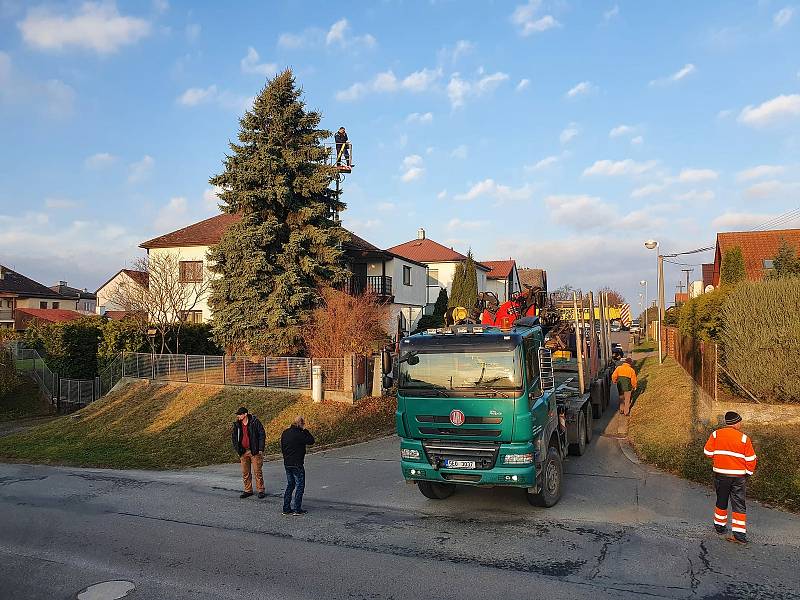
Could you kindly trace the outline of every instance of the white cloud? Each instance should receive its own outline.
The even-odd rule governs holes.
[[[560,159],[560,157],[556,155],[551,155],[540,160],[536,163],[526,168],[528,170],[535,171],[544,170],[556,164]]]
[[[63,198],[46,198],[44,203],[46,208],[51,209],[65,209],[74,208],[78,204],[74,201],[69,199]]]
[[[528,88],[530,84],[530,80],[526,78],[522,78],[519,82],[516,87],[516,92],[520,92]]]
[[[612,208],[597,197],[586,195],[553,195],[545,197],[544,201],[549,210],[550,217],[554,223],[574,227],[605,227],[612,220],[615,212]]]
[[[768,177],[774,177],[783,174],[785,171],[785,167],[777,165],[760,165],[737,172],[736,181],[741,182]]]
[[[214,83],[206,88],[189,88],[175,100],[178,104],[187,107],[194,107],[203,104],[207,104],[214,103],[223,108],[234,110],[238,112],[243,112],[251,108],[255,97],[235,94],[226,90],[219,90]]]
[[[52,79],[43,81],[30,79],[14,71],[10,55],[0,50],[0,105],[7,105],[25,108],[31,107],[49,117],[58,118],[64,118],[73,114],[76,95],[74,89],[60,80]]]
[[[169,4],[168,0],[153,0],[152,4],[155,11],[160,14],[165,13],[169,8]]]
[[[340,101],[354,101],[371,92],[380,93],[391,93],[399,91],[407,91],[417,93],[428,90],[441,76],[441,69],[434,70],[425,68],[419,71],[414,72],[402,79],[397,78],[391,70],[377,74],[371,81],[354,83],[349,87],[336,93],[336,99]]]
[[[455,231],[474,230],[483,229],[488,225],[488,221],[482,220],[463,220],[459,218],[453,218],[447,223],[446,228],[449,232]]]
[[[256,74],[264,76],[272,75],[277,72],[277,65],[274,63],[259,63],[260,57],[257,51],[251,46],[249,46],[246,56],[242,58],[240,62],[240,66],[243,73],[252,74]]]
[[[637,146],[641,145],[645,142],[643,136],[639,135],[632,138],[631,137],[630,143]]]
[[[621,124],[611,129],[609,133],[609,137],[613,138],[630,135],[635,132],[635,128],[629,125]]]
[[[208,212],[218,212],[221,201],[218,194],[222,191],[222,188],[218,186],[214,186],[204,191],[202,199],[204,209]]]
[[[713,229],[722,230],[748,230],[758,226],[774,217],[774,215],[756,213],[734,212],[726,212],[713,220],[711,224]]]
[[[415,154],[407,156],[403,159],[401,180],[407,183],[419,179],[424,175],[425,169],[423,165],[423,160],[421,156]]]
[[[462,159],[466,159],[468,155],[468,148],[466,145],[462,144],[453,149],[450,155],[453,158]]]
[[[469,54],[475,49],[475,44],[468,40],[460,39],[451,47],[444,47],[438,52],[439,62],[448,62],[455,64],[460,58]]]
[[[171,231],[183,227],[188,224],[188,203],[186,197],[172,197],[158,212],[154,225],[157,230],[164,231]]]
[[[406,123],[413,123],[428,124],[433,122],[433,115],[431,112],[421,113],[416,112],[408,115],[406,119]]]
[[[619,225],[623,228],[640,231],[645,230],[655,230],[664,226],[667,222],[666,218],[653,216],[653,208],[649,207],[646,209],[641,209],[635,210],[622,217],[619,221]]]
[[[775,27],[781,28],[788,24],[791,20],[794,14],[794,9],[788,6],[781,9],[774,15],[773,20]]]
[[[490,93],[505,81],[509,79],[508,74],[501,72],[497,72],[492,74],[479,74],[478,78],[471,80],[462,79],[459,73],[453,73],[447,86],[447,92],[453,109],[463,107],[469,97],[478,97]]]
[[[38,49],[51,50],[60,50],[70,47],[92,50],[102,54],[113,53],[122,47],[136,42],[150,33],[150,23],[144,19],[121,15],[113,2],[96,3],[91,1],[80,4],[75,14],[60,14],[47,7],[42,6],[29,9],[25,18],[17,24],[26,43]]]
[[[541,4],[541,0],[530,0],[527,4],[517,6],[511,16],[511,22],[516,25],[521,35],[526,36],[536,33],[542,32],[560,26],[560,24],[553,16],[548,14],[541,16],[537,14]]]
[[[573,98],[581,95],[585,95],[591,92],[595,89],[593,85],[588,81],[584,81],[577,84],[565,93],[567,98]]]
[[[458,194],[453,198],[458,201],[471,201],[483,196],[492,198],[498,203],[502,203],[508,201],[518,201],[528,199],[532,197],[533,189],[529,184],[516,188],[499,184],[492,179],[488,178],[471,186],[469,190],[462,194]]]
[[[687,202],[696,202],[707,203],[713,201],[715,197],[714,191],[708,190],[700,191],[693,189],[686,192],[674,195],[674,199],[678,201]]]
[[[85,167],[89,169],[101,169],[109,166],[116,161],[116,157],[109,153],[96,153],[86,158],[84,162]]]
[[[559,140],[562,145],[566,144],[576,137],[579,133],[578,127],[576,123],[571,123],[563,130],[562,130],[559,136]]]
[[[195,42],[199,37],[201,33],[202,29],[201,25],[196,23],[191,23],[186,26],[185,31],[186,38],[190,42]]]
[[[129,165],[128,183],[135,183],[143,181],[147,179],[153,170],[156,161],[149,155],[145,155],[142,159]]]
[[[591,176],[595,175],[606,176],[638,175],[650,170],[656,166],[656,161],[637,162],[629,159],[619,161],[605,160],[598,160],[591,166],[585,169],[583,173],[584,176]]]
[[[649,81],[651,86],[660,86],[667,85],[678,82],[684,79],[688,76],[696,71],[696,67],[692,63],[688,63],[676,72],[666,77]]]
[[[722,109],[724,110],[720,110],[717,114],[717,119],[722,120],[726,119],[727,118],[732,115],[735,111],[731,109]]]
[[[744,193],[748,199],[771,199],[780,198],[786,196],[795,196],[800,190],[800,183],[790,182],[784,182],[776,180],[769,180],[757,183],[747,188]]]
[[[603,18],[606,23],[610,21],[618,16],[620,11],[618,5],[614,5],[611,9],[606,10],[603,14]]]
[[[755,107],[751,105],[746,106],[740,113],[738,117],[738,121],[750,126],[759,127],[771,125],[791,119],[800,117],[800,94],[794,94],[790,95],[780,95]]]
[[[448,194],[446,189],[442,189],[437,195],[437,199],[438,199],[442,200],[446,198]]]
[[[705,181],[709,181],[718,179],[718,173],[711,169],[687,169],[683,169],[675,180],[681,183],[693,183]]]
[[[660,184],[648,184],[641,187],[634,189],[631,194],[631,198],[641,198],[660,193],[666,189],[666,185]]]
[[[310,41],[307,29],[307,32],[303,34],[283,33],[278,37],[278,46],[287,49],[298,49],[307,45]]]
[[[359,36],[352,36],[350,26],[347,19],[343,18],[334,23],[327,32],[325,39],[326,46],[336,45],[343,47],[361,46],[368,47],[374,47],[378,41],[370,34],[366,34]]]

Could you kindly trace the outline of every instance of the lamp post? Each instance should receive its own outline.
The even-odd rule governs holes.
[[[645,341],[649,340],[648,327],[648,303],[647,280],[641,280],[639,285],[644,286],[644,314],[645,336]]]
[[[662,334],[661,329],[664,310],[664,293],[663,270],[663,258],[658,250],[659,242],[651,239],[644,242],[645,247],[650,250],[657,250],[657,282],[659,306],[658,307],[658,332],[657,336],[658,344],[658,356],[659,364],[662,364]]]

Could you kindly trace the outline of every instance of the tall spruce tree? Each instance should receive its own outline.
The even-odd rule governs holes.
[[[468,253],[466,262],[464,268],[464,281],[463,294],[465,303],[463,306],[470,310],[476,305],[478,293],[477,272],[474,258],[470,249]]]
[[[228,351],[271,355],[292,354],[303,351],[302,328],[309,322],[311,311],[321,303],[320,286],[343,282],[348,272],[342,261],[341,243],[346,240],[346,232],[331,218],[333,213],[346,207],[329,187],[336,174],[336,165],[326,164],[326,149],[322,142],[332,134],[319,128],[321,113],[306,110],[291,70],[286,70],[269,81],[241,119],[237,143],[230,142],[231,153],[224,160],[224,171],[210,179],[210,183],[220,188],[221,209],[226,213],[240,215],[241,219],[226,230],[220,242],[210,250],[209,256],[216,274],[209,300],[214,312],[213,335],[216,342]]]
[[[443,320],[443,318],[447,310],[448,306],[448,296],[446,288],[440,288],[440,291],[437,297],[433,310],[433,315],[439,319]]]
[[[746,275],[744,259],[741,247],[735,246],[725,251],[723,256],[720,273],[720,282],[724,285],[732,285],[744,280]]]
[[[465,275],[464,264],[460,262],[456,265],[453,278],[451,285],[451,291],[448,303],[449,307],[466,306],[460,302],[462,302],[462,290],[464,286],[464,279]]]

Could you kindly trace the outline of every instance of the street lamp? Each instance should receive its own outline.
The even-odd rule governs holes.
[[[663,274],[663,256],[657,251],[657,284],[659,304],[658,311],[658,333],[657,337],[658,341],[658,354],[659,364],[662,364],[662,335],[661,328],[663,316],[664,293]],[[650,250],[658,250],[659,242],[651,239],[644,242],[644,246]]]
[[[639,285],[644,286],[644,317],[645,337],[645,341],[649,340],[648,327],[648,303],[647,280],[641,280]]]

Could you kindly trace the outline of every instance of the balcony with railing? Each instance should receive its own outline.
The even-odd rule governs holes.
[[[387,298],[392,296],[392,277],[388,276],[373,276],[351,275],[344,285],[342,289],[345,293],[355,296],[362,295],[366,293],[370,293],[383,298]]]
[[[14,309],[8,308],[10,309],[0,309],[0,321],[14,321]]]

